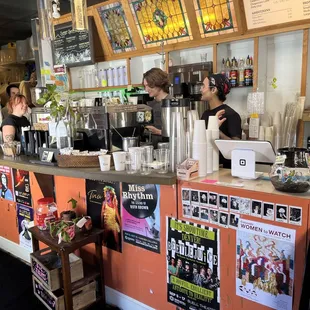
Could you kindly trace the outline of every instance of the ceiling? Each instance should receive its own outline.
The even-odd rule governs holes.
[[[7,44],[9,42],[13,42],[17,40],[23,40],[31,36],[31,19],[37,17],[37,0],[0,0],[0,46]],[[60,0],[61,6],[61,14],[68,13],[70,12],[70,0]],[[104,0],[87,0],[88,6],[93,5],[97,3],[104,2]]]

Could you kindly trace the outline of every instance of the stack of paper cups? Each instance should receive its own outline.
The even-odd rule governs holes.
[[[272,145],[273,143],[273,127],[266,127],[265,130],[265,139],[266,141],[270,141]]]
[[[262,126],[260,126],[259,129],[259,138],[258,139],[262,141],[266,140],[265,139],[265,128]]]
[[[219,129],[215,130],[212,130],[212,134],[213,152],[213,156],[212,160],[213,164],[213,171],[218,171],[219,169],[219,151],[216,145],[215,144],[214,140],[219,139]]]
[[[213,154],[212,137],[212,130],[206,130],[207,148],[207,174],[213,173]]]
[[[206,129],[211,130],[215,130],[219,129],[218,121],[218,117],[216,116],[209,116],[208,121],[208,128]]]
[[[196,120],[194,124],[193,145],[193,159],[198,160],[199,160],[199,169],[198,171],[199,177],[203,177],[207,175],[207,145],[206,136],[205,131],[206,133],[205,121],[203,120]]]

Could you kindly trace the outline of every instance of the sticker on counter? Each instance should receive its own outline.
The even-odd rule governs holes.
[[[186,189],[182,188],[182,202],[185,203],[190,203],[190,191],[191,191],[190,189]]]
[[[218,210],[211,209],[209,210],[210,214],[210,223],[214,224],[218,224],[219,220],[219,214]]]
[[[240,196],[239,201],[239,210],[240,214],[250,215],[251,211],[251,200],[247,198],[241,198]]]
[[[228,213],[224,212],[219,212],[219,225],[226,228],[228,227],[229,216]]]
[[[182,221],[172,218],[167,218],[167,243],[166,247],[167,251],[167,271],[166,275],[167,289],[167,301],[181,308],[187,310],[191,309],[220,310],[220,233],[219,229],[193,223]]]
[[[203,206],[208,206],[208,192],[202,191],[200,191],[200,205]]]
[[[269,220],[274,221],[274,205],[273,203],[265,202],[263,204],[263,219],[265,219]]]
[[[1,180],[0,197],[7,200],[14,201],[14,195],[12,177],[12,169],[9,167],[0,165]]]
[[[296,225],[301,226],[302,224],[302,208],[294,206],[290,206],[289,209],[289,223],[293,225]]]
[[[239,199],[241,198],[234,196],[230,196],[230,210],[231,212],[235,212],[239,213]]]
[[[295,230],[273,225],[242,219],[240,219],[239,226],[237,231],[236,258],[236,295],[273,309],[292,309],[295,268]]]
[[[206,207],[200,207],[200,220],[205,222],[209,222],[209,209]]]
[[[156,253],[160,253],[160,239],[161,235],[160,214],[160,186],[152,184],[140,184],[122,183],[122,224],[123,238],[124,242],[128,243],[133,245]]]
[[[183,217],[191,218],[192,216],[192,206],[188,203],[183,203],[182,206],[183,213]]]
[[[261,218],[262,216],[262,201],[254,200],[252,200],[251,214],[252,216]]]
[[[228,196],[226,195],[219,195],[219,209],[222,210],[226,210],[227,212],[228,208]]]
[[[209,198],[208,202],[210,207],[217,208],[218,202],[218,194],[213,192],[209,192]]]
[[[288,223],[288,206],[286,205],[278,205],[277,203],[276,208],[276,221],[279,222]]]
[[[237,229],[239,224],[240,219],[240,215],[239,214],[231,213],[230,212],[229,223],[229,227],[235,229]]]

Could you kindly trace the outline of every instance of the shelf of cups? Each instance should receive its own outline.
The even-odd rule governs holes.
[[[144,85],[140,84],[133,84],[131,85],[121,85],[117,86],[103,87],[87,88],[73,89],[70,91],[77,92],[84,92],[101,91],[120,90],[123,89],[131,89],[133,87],[141,87]]]

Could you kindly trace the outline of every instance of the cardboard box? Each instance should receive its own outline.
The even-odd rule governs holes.
[[[179,180],[183,180],[186,181],[194,179],[198,177],[199,162],[198,160],[190,159],[186,159],[182,164],[178,165],[177,166],[177,177]]]

